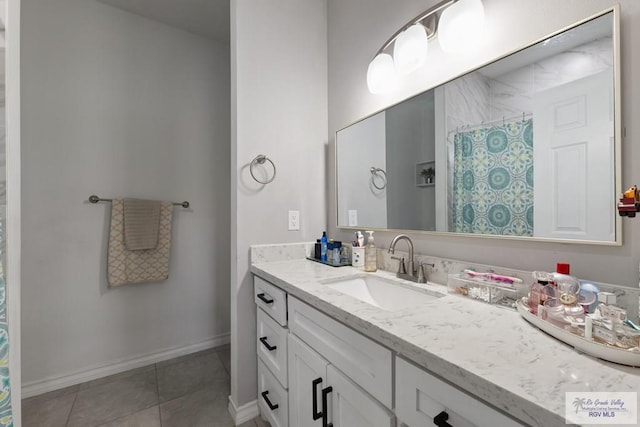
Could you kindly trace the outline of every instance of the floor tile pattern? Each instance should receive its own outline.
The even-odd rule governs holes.
[[[227,409],[230,390],[230,351],[227,345],[162,362],[26,399],[22,401],[23,427],[233,427],[234,423]],[[259,418],[243,423],[240,427],[266,427],[270,425]]]

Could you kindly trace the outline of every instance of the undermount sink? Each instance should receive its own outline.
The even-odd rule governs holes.
[[[322,282],[325,286],[379,308],[389,311],[394,311],[409,307],[414,307],[434,300],[444,295],[436,293],[428,293],[422,290],[409,288],[398,282],[372,275],[359,275],[339,279],[327,280]]]

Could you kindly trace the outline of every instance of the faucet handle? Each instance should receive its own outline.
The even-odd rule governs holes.
[[[391,256],[391,259],[394,259],[399,261],[398,269],[397,273],[400,274],[404,274],[408,273],[406,271],[405,260],[403,257],[399,257]]]
[[[426,279],[427,275],[425,273],[424,268],[425,266],[429,266],[433,268],[435,265],[432,263],[428,263],[420,262],[418,270],[418,280],[417,278],[418,283],[426,283]]]

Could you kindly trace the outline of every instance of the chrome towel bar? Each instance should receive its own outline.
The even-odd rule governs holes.
[[[107,202],[112,202],[113,200],[114,199],[102,198],[101,198],[95,195],[91,195],[88,199],[90,203]],[[173,202],[173,205],[177,206],[181,206],[184,208],[189,208],[190,206],[190,202],[186,201],[182,202]]]

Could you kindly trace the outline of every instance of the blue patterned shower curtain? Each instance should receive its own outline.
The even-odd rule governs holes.
[[[454,158],[452,216],[452,224],[454,232],[500,235],[533,236],[533,147],[532,118],[525,121],[521,120],[465,132],[457,133],[454,138]]]

